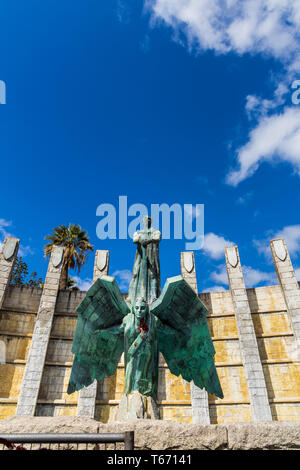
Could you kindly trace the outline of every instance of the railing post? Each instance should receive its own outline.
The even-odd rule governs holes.
[[[125,450],[134,450],[134,431],[126,431],[124,434],[124,444]]]

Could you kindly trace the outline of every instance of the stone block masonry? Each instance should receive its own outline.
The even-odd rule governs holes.
[[[286,244],[283,238],[270,240],[270,245],[274,264],[279,283],[286,303],[288,313],[298,348],[298,358],[300,358],[300,290],[295,273]]]
[[[7,292],[18,251],[19,244],[19,240],[15,238],[11,237],[6,237],[4,242],[2,248],[0,255],[0,310],[3,304],[5,296]],[[0,340],[0,364],[5,364],[6,360],[6,343],[2,340]]]
[[[94,418],[95,414],[96,399],[97,393],[97,382],[96,380],[89,386],[84,388],[79,391],[79,395],[76,415],[80,417]],[[97,250],[96,252],[94,265],[93,282],[94,282],[99,278],[104,275],[108,275],[109,265],[109,252],[106,250]]]
[[[4,242],[2,248],[0,255],[0,308],[2,307],[5,295],[11,278],[12,272],[17,256],[19,245],[19,239],[11,237],[6,237]]]
[[[20,416],[25,415],[34,416],[42,377],[43,373],[45,360],[49,342],[53,319],[62,271],[64,255],[64,248],[60,247],[54,247],[50,257],[48,268],[35,325],[31,344],[26,365],[17,406],[16,415]]]
[[[241,353],[250,399],[252,417],[253,421],[272,421],[272,416],[268,398],[267,389],[259,352],[258,346],[245,285],[237,246],[225,248],[225,254],[227,271],[237,325]]]
[[[113,433],[122,433],[128,431],[134,431],[134,450],[142,450],[163,451],[168,455],[173,450],[204,450],[300,450],[300,422],[286,423],[232,423],[213,425],[188,424],[169,421],[136,419],[124,422],[116,422],[105,424],[92,419],[69,416],[61,416],[59,417],[13,417],[0,421],[0,433],[5,434],[22,432],[39,434],[44,433],[71,434],[86,433],[90,434]],[[157,456],[152,462],[158,464],[158,468],[165,465],[159,465]],[[123,444],[117,444],[117,449],[123,449]],[[192,462],[197,461],[197,457],[192,456]],[[189,460],[185,460],[185,464],[189,464]]]
[[[267,424],[272,426],[277,421],[300,422],[300,363],[296,348],[295,331],[292,325],[290,314],[293,303],[287,308],[282,286],[278,284],[245,289],[244,301],[248,303],[255,335],[273,420]],[[208,394],[209,413],[210,423],[214,425],[236,426],[240,423],[254,421],[253,410],[241,345],[241,336],[238,327],[236,310],[233,298],[240,295],[232,290],[240,289],[233,282],[230,289],[198,293],[199,297],[208,309],[207,321],[216,352],[215,362],[225,399],[219,399]],[[66,394],[72,363],[71,347],[77,322],[77,307],[87,294],[82,291],[60,290],[57,295],[49,342],[45,360],[42,366],[44,349],[39,357],[43,371],[34,418],[28,416],[23,419],[40,420],[39,416],[47,416],[50,424],[57,419],[83,420],[88,418],[76,417],[79,392],[70,395]],[[15,415],[27,363],[32,339],[35,339],[34,328],[40,321],[39,314],[43,288],[19,287],[10,285],[6,289],[0,313],[0,340],[6,345],[6,361],[0,365],[0,422],[4,419]],[[195,397],[200,403],[200,419],[204,417],[201,397],[194,396],[189,383],[171,374],[161,354],[160,358],[158,403],[162,421],[175,424],[185,423],[191,426],[203,426],[194,423],[196,416]],[[124,362],[122,358],[115,374],[97,383],[95,417],[100,426],[104,426],[122,396],[124,384]],[[193,273],[193,260],[189,254],[182,269],[183,276],[198,288]],[[289,266],[282,266],[283,279],[291,277]],[[233,268],[232,279],[240,277],[240,273]],[[104,255],[99,261],[101,268],[107,260]],[[94,405],[94,396],[91,397],[91,410]],[[102,271],[96,263],[95,270]],[[255,423],[254,429],[262,423]]]
[[[191,393],[192,415],[192,422],[199,424],[210,424],[210,417],[209,410],[208,395],[205,389],[201,389],[194,384],[194,382],[191,382]],[[193,252],[181,252],[181,272],[182,276],[186,281],[194,290],[198,294],[197,280],[196,275],[195,261]]]

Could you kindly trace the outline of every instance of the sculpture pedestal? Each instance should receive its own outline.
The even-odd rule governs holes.
[[[144,396],[137,391],[136,391],[128,395],[123,395],[121,399],[120,403],[113,412],[109,421],[123,421],[131,419],[160,419],[159,409],[156,403],[152,397],[148,397]]]

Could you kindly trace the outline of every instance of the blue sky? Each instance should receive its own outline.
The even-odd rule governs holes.
[[[122,290],[126,290],[135,255],[135,248],[131,240],[99,240],[96,235],[96,208],[102,203],[118,204],[119,195],[127,195],[129,205],[134,203],[201,204],[205,204],[205,241],[203,249],[195,252],[199,290],[228,289],[224,261],[224,246],[234,243],[238,245],[248,287],[277,283],[268,244],[271,238],[284,235],[300,281],[300,222],[299,218],[300,132],[300,106],[292,103],[292,82],[300,77],[300,8],[297,0],[214,0],[157,0],[144,2],[135,0],[26,0],[0,2],[0,79],[6,83],[6,105],[0,105],[1,176],[0,195],[0,234],[18,236],[21,240],[21,253],[31,269],[44,277],[48,262],[43,260],[44,237],[58,224],[78,223],[87,230],[95,249],[110,249],[110,274],[115,273]],[[180,252],[185,250],[185,240],[162,240],[160,249],[162,280],[180,272]],[[90,283],[93,267],[93,254],[80,274],[79,287],[84,288]]]

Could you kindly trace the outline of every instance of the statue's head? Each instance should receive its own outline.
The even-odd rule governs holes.
[[[144,216],[143,219],[143,224],[145,229],[150,229],[152,220],[151,221],[151,217],[147,215],[148,216]]]
[[[138,319],[141,319],[145,317],[149,311],[149,307],[148,304],[145,299],[140,297],[136,299],[133,309],[133,311],[135,315]]]

